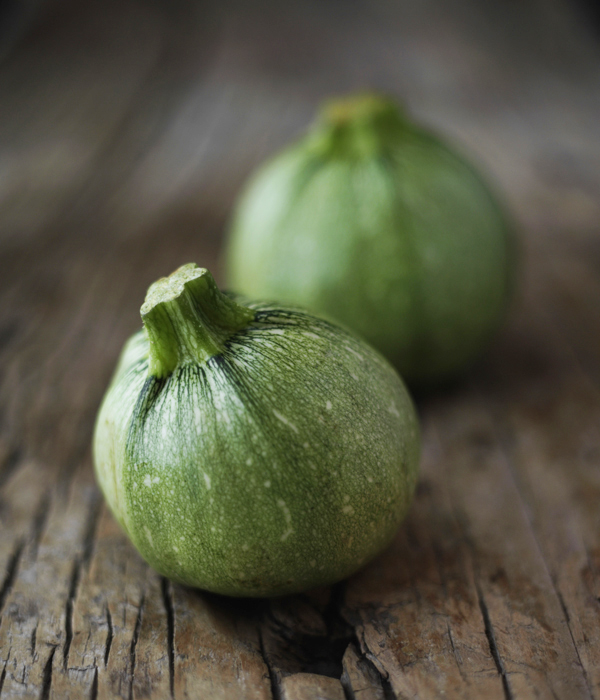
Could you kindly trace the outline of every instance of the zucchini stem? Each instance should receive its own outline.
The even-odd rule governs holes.
[[[166,377],[178,367],[187,364],[203,364],[211,357],[221,354],[229,337],[251,323],[254,317],[254,311],[238,304],[220,291],[209,271],[191,263],[181,267],[169,276],[158,280],[148,290],[145,301],[141,308],[141,317],[149,339],[149,375],[161,378]]]

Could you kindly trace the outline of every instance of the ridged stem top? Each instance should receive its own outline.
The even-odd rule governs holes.
[[[370,93],[366,93],[346,98],[342,98],[326,102],[322,108],[312,133],[314,147],[330,155],[337,155],[356,158],[376,156],[382,153],[409,129],[409,125],[395,102],[388,97]]]
[[[141,308],[141,315],[149,340],[149,374],[161,378],[169,375],[176,367],[190,363],[200,364],[206,362],[209,358],[222,353],[227,339],[236,332],[247,326],[254,318],[254,311],[236,303],[220,291],[209,271],[192,263],[179,268],[168,277],[162,278],[151,285]]]

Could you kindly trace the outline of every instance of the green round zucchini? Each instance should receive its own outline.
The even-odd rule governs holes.
[[[297,309],[253,302],[220,293],[209,272],[190,263],[152,286],[142,309],[143,329],[128,341],[98,415],[94,439],[94,458],[97,478],[112,511],[143,557],[161,574],[184,584],[232,596],[267,596],[291,593],[341,580],[388,546],[408,508],[418,475],[419,433],[415,409],[402,381],[390,364],[366,343],[334,325]]]

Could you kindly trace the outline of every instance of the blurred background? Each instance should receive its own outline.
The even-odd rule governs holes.
[[[94,415],[123,341],[139,324],[139,307],[150,282],[190,260],[213,270],[220,280],[219,254],[228,216],[241,186],[254,166],[305,129],[320,102],[329,96],[367,88],[390,92],[418,119],[442,133],[480,167],[508,203],[519,226],[525,278],[536,255],[565,257],[565,239],[575,262],[566,270],[580,278],[580,260],[600,261],[598,230],[600,219],[600,55],[596,7],[571,0],[528,0],[484,3],[473,0],[329,0],[192,2],[183,0],[0,0],[2,55],[0,63],[0,346],[10,348],[0,396],[5,407],[0,452],[10,455],[30,451],[67,471],[88,451]]]
[[[399,98],[413,115],[447,135],[493,178],[526,229],[540,231],[564,226],[588,228],[597,225],[600,204],[597,173],[600,163],[600,56],[596,7],[572,0],[525,0],[521,2],[345,0],[187,2],[183,0],[1,0],[0,127],[0,234],[5,244],[32,243],[40,236],[77,228],[77,236],[139,236],[160,225],[168,236],[190,227],[214,249],[233,198],[252,167],[304,129],[322,98],[363,88],[381,89]]]

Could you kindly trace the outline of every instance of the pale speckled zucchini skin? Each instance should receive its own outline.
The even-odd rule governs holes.
[[[97,477],[112,511],[143,557],[159,572],[175,581],[219,593],[237,596],[265,596],[286,594],[337,581],[357,570],[389,544],[408,509],[417,479],[419,451],[418,420],[411,400],[397,372],[368,345],[335,326],[297,310],[243,301],[255,314],[253,322],[227,339],[224,352],[203,363],[184,365],[162,380],[148,375],[148,338],[143,330],[128,341],[100,411],[94,437],[94,454]]]

